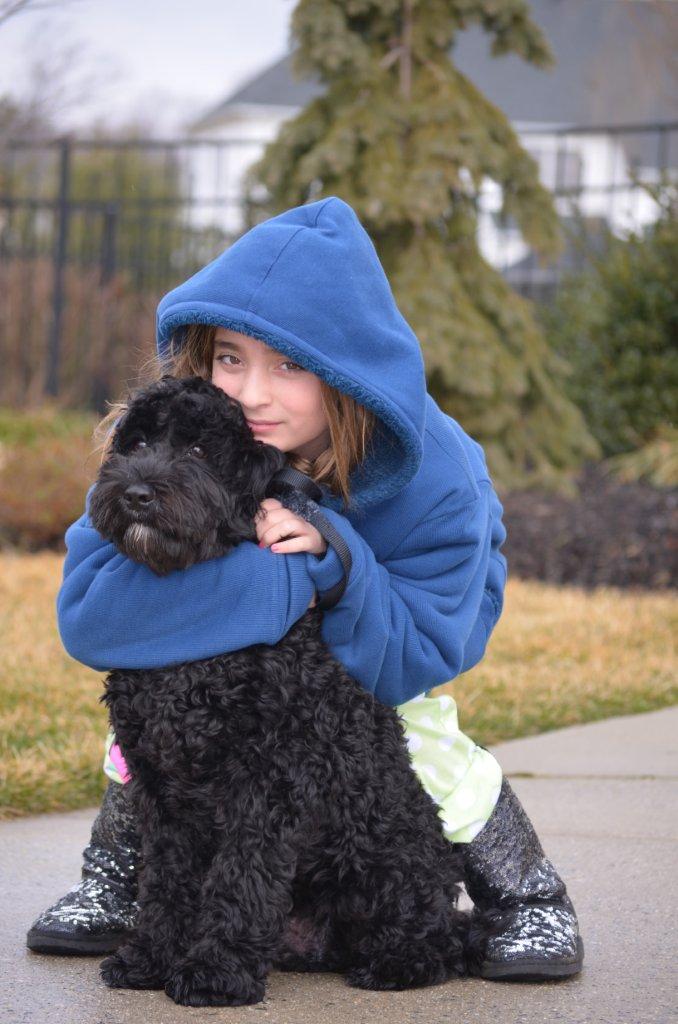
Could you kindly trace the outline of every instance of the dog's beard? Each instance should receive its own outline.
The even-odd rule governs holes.
[[[158,539],[163,536],[153,527],[147,524],[141,523],[131,523],[126,530],[123,539],[123,543],[127,550],[128,554],[137,553],[139,560],[143,561],[145,557],[150,556],[158,545]]]
[[[150,524],[139,522],[132,522],[125,531],[120,546],[121,550],[133,560],[146,564],[157,573],[162,574],[168,572],[172,567],[186,566],[188,553],[179,541],[168,536]]]
[[[171,571],[186,568],[200,561],[226,553],[235,543],[225,544],[218,536],[218,531],[203,520],[189,524],[173,522],[165,509],[165,514],[137,516],[122,510],[118,502],[111,502],[105,509],[105,514],[98,514],[99,508],[94,508],[93,523],[102,535],[114,542],[120,551],[134,561],[145,565],[157,574],[164,575]]]
[[[233,545],[225,545],[218,540],[216,530],[205,527],[201,532],[198,540],[195,534],[188,536],[180,536],[168,532],[160,526],[148,521],[134,520],[125,524],[119,523],[115,543],[119,550],[133,560],[147,566],[157,574],[164,575],[173,570],[182,569],[208,558],[223,554]]]

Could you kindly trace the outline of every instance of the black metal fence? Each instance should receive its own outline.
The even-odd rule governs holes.
[[[46,141],[16,140],[0,143],[0,284],[3,296],[0,317],[0,403],[19,405],[38,403],[44,396],[57,396],[64,404],[87,405],[100,410],[119,390],[121,381],[133,379],[140,362],[153,351],[153,316],[159,296],[222,251],[244,231],[241,188],[242,173],[260,153],[265,140],[81,140],[66,138]],[[619,234],[654,221],[659,209],[643,187],[676,172],[678,122],[670,124],[518,131],[524,144],[538,161],[542,180],[552,192],[563,224],[606,225]],[[562,275],[581,263],[581,251],[570,243],[558,262],[543,268],[524,242],[516,226],[500,217],[501,195],[489,182],[478,197],[479,243],[485,255],[517,290],[537,300],[551,295]]]

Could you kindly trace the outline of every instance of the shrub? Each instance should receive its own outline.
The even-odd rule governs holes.
[[[93,443],[91,436],[93,421],[84,415],[59,413],[53,409],[24,414],[2,410],[0,414],[0,544],[30,551],[45,547],[61,547],[66,528],[82,514],[86,490],[96,475],[98,460],[92,453]]]
[[[63,410],[46,404],[36,409],[21,411],[0,406],[0,444],[7,445],[19,444],[32,447],[48,438],[66,438],[91,436],[96,420],[91,413]]]
[[[554,349],[573,367],[566,388],[570,398],[580,407],[605,456],[631,451],[653,441],[664,424],[675,425],[678,418],[678,279],[678,204],[673,193],[653,193],[661,205],[661,217],[643,234],[632,234],[626,241],[609,235],[603,253],[591,255],[588,269],[566,281],[551,307],[542,309],[541,316]]]
[[[135,383],[139,366],[153,353],[154,319],[158,294],[138,290],[129,274],[119,273],[103,285],[98,268],[68,264],[64,269],[64,307],[58,373],[59,407],[75,409],[90,408],[104,411],[104,400],[114,400],[125,391],[129,381]],[[0,405],[19,409],[39,406],[45,399],[45,385],[53,283],[53,268],[49,258],[39,256],[22,259],[14,258],[0,261],[0,348],[3,360],[0,376]]]

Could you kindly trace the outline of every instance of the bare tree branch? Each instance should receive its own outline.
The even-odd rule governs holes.
[[[73,0],[0,0],[0,26],[16,15],[30,11],[39,11],[48,9],[63,5],[65,3],[73,2]]]
[[[56,133],[70,130],[69,125],[74,118],[81,124],[83,107],[109,93],[120,76],[120,68],[116,61],[106,55],[91,55],[87,44],[76,39],[66,41],[60,36],[55,39],[49,20],[36,19],[37,23],[32,31],[30,41],[24,46],[21,80],[13,91],[0,96],[0,148],[4,140],[11,137],[36,136],[50,137]],[[98,122],[89,117],[89,123],[92,130]]]

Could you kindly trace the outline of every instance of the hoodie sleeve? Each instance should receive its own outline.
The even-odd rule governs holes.
[[[105,540],[92,525],[88,512],[92,487],[87,496],[85,514],[67,529],[65,537],[67,549],[61,587],[57,596],[57,622],[62,641],[70,656],[101,672],[115,668],[156,668],[209,657],[259,643],[275,644],[306,611],[316,588],[306,568],[307,553],[278,555],[245,540],[227,555],[161,576],[121,554],[113,544]]]
[[[67,554],[57,608],[59,630],[68,653],[94,669],[159,667],[207,657],[259,643],[275,644],[306,611],[314,591],[324,592],[342,577],[341,561],[331,547],[322,559],[307,553],[277,555],[246,540],[229,554],[162,577],[122,555],[92,527],[87,512],[66,531]],[[337,605],[323,614],[322,635],[332,652],[364,687],[385,703],[397,705],[464,672],[479,661],[502,608],[506,561],[497,549],[506,537],[493,491],[481,490],[480,498],[417,525],[382,564],[347,519],[331,509],[323,509],[350,547],[353,563],[346,590]]]
[[[355,678],[384,703],[398,705],[467,671],[482,658],[490,635],[502,612],[507,562],[499,550],[507,535],[501,519],[502,507],[492,487],[482,485],[478,499],[418,524],[382,564],[377,561],[372,551],[347,520],[334,511],[323,509],[351,548],[353,564],[347,588],[339,603],[323,615],[322,638]],[[331,559],[308,566],[319,592],[335,581],[335,552]]]

